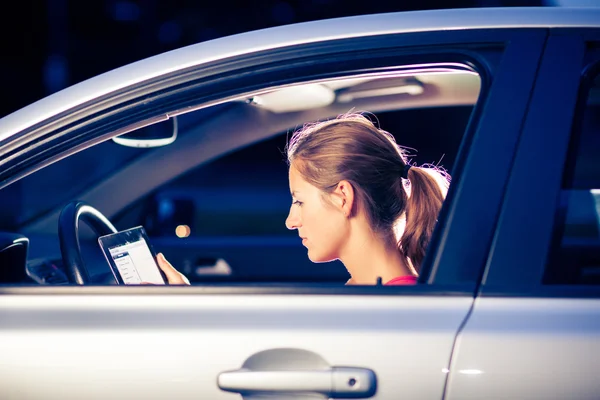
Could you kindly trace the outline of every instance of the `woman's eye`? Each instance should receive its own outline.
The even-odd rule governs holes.
[[[292,203],[294,205],[301,206],[302,204],[303,203],[297,200]]]

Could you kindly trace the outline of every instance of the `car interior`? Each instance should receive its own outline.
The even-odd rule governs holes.
[[[347,112],[365,112],[383,129],[393,134],[400,145],[405,146],[416,163],[440,165],[450,172],[482,85],[479,75],[469,67],[433,64],[404,67],[401,71],[372,73],[324,79],[279,87],[270,87],[222,102],[199,105],[193,110],[102,142],[49,165],[0,190],[0,202],[11,206],[11,212],[0,212],[0,284],[64,285],[74,283],[65,266],[65,250],[61,251],[60,216],[69,204],[78,201],[91,206],[120,230],[144,225],[155,251],[164,253],[168,260],[195,284],[214,282],[345,282],[348,274],[339,262],[316,264],[310,262],[296,232],[286,230],[284,223],[291,201],[288,188],[285,155],[286,140],[292,132],[309,122],[331,118]],[[93,221],[82,218],[83,224],[69,220],[64,226],[76,224],[76,247],[89,277],[87,284],[103,285],[117,283],[99,247]]]

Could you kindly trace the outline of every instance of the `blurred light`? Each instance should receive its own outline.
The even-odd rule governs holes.
[[[231,268],[229,265],[224,259],[218,258],[214,265],[206,265],[198,266],[195,271],[196,275],[225,276],[233,274]]]
[[[158,209],[158,213],[159,219],[163,220],[169,218],[173,215],[175,210],[173,202],[167,199],[166,199],[159,201]]]
[[[464,369],[458,371],[459,373],[467,375],[476,375],[483,374],[483,371],[476,369]]]
[[[60,55],[54,54],[47,58],[43,68],[44,82],[48,93],[54,93],[66,87],[68,82],[68,67],[66,58]]]
[[[335,100],[335,94],[329,87],[319,84],[304,84],[301,85],[286,87],[279,89],[253,97],[253,103],[276,113],[291,112],[307,110],[328,106]]]
[[[160,42],[166,44],[174,43],[180,40],[182,34],[182,30],[180,26],[177,22],[173,21],[167,21],[161,25],[159,29],[158,36]]]
[[[112,12],[114,20],[124,22],[128,22],[137,21],[140,17],[140,10],[138,5],[132,2],[128,1],[116,1],[113,6]]]
[[[446,374],[449,373],[449,369],[447,368],[443,368],[442,371],[442,373]]]
[[[402,86],[383,88],[352,91],[350,90],[338,96],[338,101],[343,102],[349,102],[359,98],[377,97],[403,94],[414,95],[419,95],[423,93],[424,89],[421,85],[415,84],[408,84]]]
[[[179,225],[178,227],[177,225],[175,232],[177,237],[181,238],[185,238],[189,236],[191,232],[191,230],[189,226],[185,225]]]

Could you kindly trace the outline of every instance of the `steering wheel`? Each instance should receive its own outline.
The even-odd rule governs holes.
[[[75,201],[68,204],[63,208],[59,217],[59,222],[58,229],[62,258],[67,274],[70,283],[81,285],[92,283],[89,274],[82,257],[82,253],[79,238],[79,231],[80,221],[86,222],[92,229],[96,235],[101,236],[118,232],[112,224],[103,214],[83,201]]]

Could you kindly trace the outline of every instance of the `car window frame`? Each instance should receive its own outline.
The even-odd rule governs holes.
[[[600,73],[600,29],[554,28],[551,32],[545,49],[540,72],[533,95],[532,107],[527,118],[506,193],[506,199],[499,222],[479,293],[483,297],[566,297],[595,298],[600,297],[600,285],[580,285],[544,284],[543,280],[553,240],[555,218],[563,182],[567,158],[571,150],[570,142],[579,134],[580,122],[588,95],[590,72]],[[562,93],[561,101],[552,101],[553,97],[551,91]],[[590,58],[589,46],[596,46],[594,58]],[[539,142],[543,139],[545,144],[544,151],[540,151]]]
[[[453,173],[456,184],[452,185],[440,217],[441,222],[432,241],[433,252],[428,253],[420,282],[425,284],[412,287],[380,288],[355,288],[351,290],[383,290],[394,293],[427,293],[473,295],[477,287],[489,248],[511,162],[521,131],[521,126],[526,113],[530,90],[533,86],[547,32],[545,28],[503,29],[486,29],[443,32],[409,33],[390,35],[387,51],[400,51],[411,53],[465,54],[469,52],[478,57],[482,88],[485,98],[476,104],[458,153],[456,166]],[[478,46],[501,48],[499,52],[492,52],[490,59],[500,62],[498,69],[474,49]],[[328,293],[332,287],[317,284],[310,287],[293,287],[285,290],[324,290]],[[171,105],[167,96],[155,103],[154,113],[158,112],[158,106]],[[102,137],[103,131],[95,131],[88,140],[88,145]],[[364,44],[382,46],[382,40],[376,41],[370,38]],[[123,104],[126,109],[139,106],[128,101]],[[483,167],[490,173],[483,177],[479,172]],[[470,272],[466,279],[460,266]],[[489,187],[488,191],[477,190],[481,185]],[[479,211],[475,219],[472,212],[473,207]],[[432,45],[439,47],[437,52],[427,47]],[[345,292],[350,288],[332,288]],[[319,43],[319,50],[323,52],[323,44]],[[489,204],[482,209],[478,204]]]

